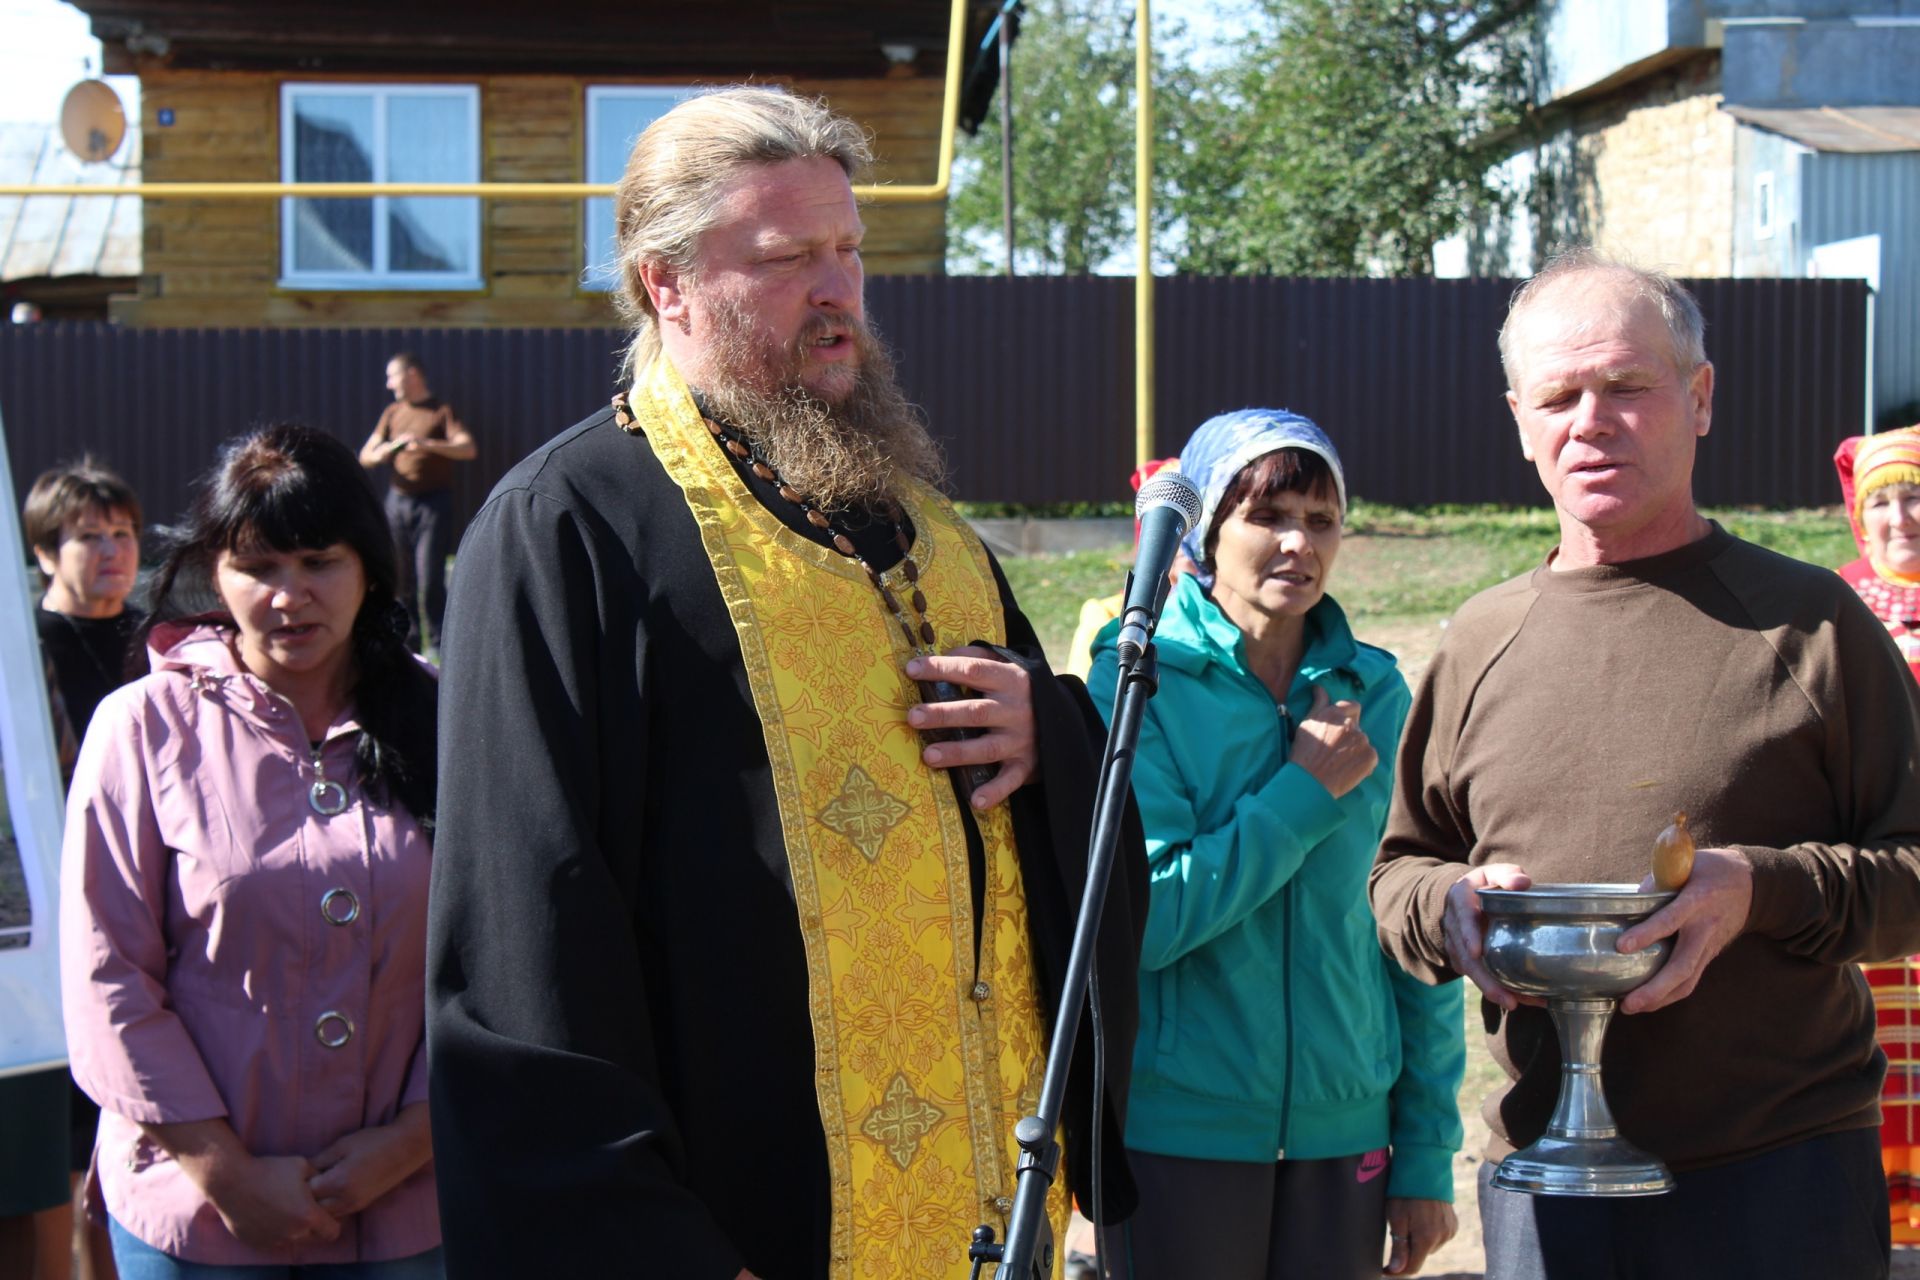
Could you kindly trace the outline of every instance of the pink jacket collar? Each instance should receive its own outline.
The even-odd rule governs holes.
[[[219,699],[227,708],[263,728],[276,728],[266,711],[274,701],[287,701],[244,667],[235,647],[236,632],[232,628],[204,618],[155,624],[147,640],[151,669],[155,672],[178,672],[187,676],[196,691]],[[350,704],[342,709],[325,734],[326,740],[361,730]]]

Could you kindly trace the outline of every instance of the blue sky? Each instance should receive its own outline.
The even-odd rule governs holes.
[[[0,122],[55,120],[65,91],[88,73],[99,74],[100,45],[91,38],[87,16],[61,0],[0,0]],[[1238,25],[1235,16],[1244,8],[1244,0],[1154,0],[1154,16],[1171,15],[1184,20],[1203,48],[1219,48],[1230,42]],[[132,113],[137,99],[137,81],[132,77],[113,77],[111,81]]]
[[[100,45],[91,37],[88,17],[62,0],[0,0],[0,123],[56,121],[65,92],[82,79],[100,72]],[[114,76],[107,79],[119,94],[131,120],[138,116],[138,80],[131,76]]]

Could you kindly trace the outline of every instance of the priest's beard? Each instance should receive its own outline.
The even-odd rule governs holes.
[[[789,485],[813,503],[828,510],[870,505],[892,494],[908,476],[938,487],[946,474],[943,453],[927,431],[921,411],[907,400],[898,384],[890,354],[868,327],[852,316],[812,321],[794,343],[783,346],[770,342],[737,304],[725,299],[712,307],[709,355],[699,391],[706,409],[742,435]],[[801,384],[809,347],[839,327],[855,345],[854,386],[835,402],[823,400]]]

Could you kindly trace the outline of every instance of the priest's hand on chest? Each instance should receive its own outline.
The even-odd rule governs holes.
[[[978,810],[1000,803],[1033,777],[1039,767],[1030,675],[1024,668],[1001,659],[981,646],[962,646],[942,655],[915,658],[906,667],[907,676],[922,683],[943,682],[956,686],[961,696],[953,700],[921,703],[909,709],[908,722],[918,731],[966,730],[971,736],[930,743],[921,755],[928,766],[945,769],[976,765],[997,766],[997,772],[972,790],[971,803]]]

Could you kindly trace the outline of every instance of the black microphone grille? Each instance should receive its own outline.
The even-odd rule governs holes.
[[[1172,507],[1180,513],[1182,537],[1191,530],[1199,518],[1203,502],[1201,494],[1191,481],[1177,471],[1162,470],[1148,479],[1139,490],[1136,502],[1136,518],[1143,517],[1149,510],[1159,507]]]

